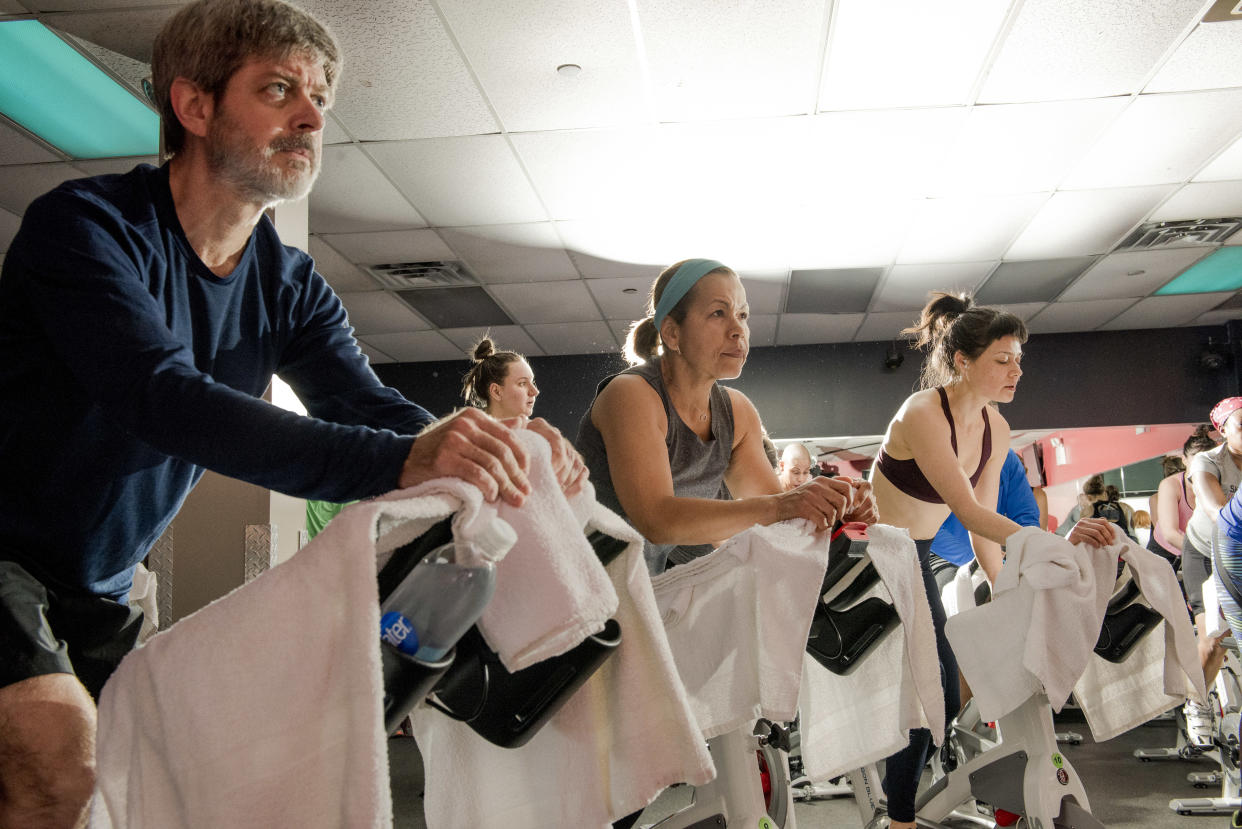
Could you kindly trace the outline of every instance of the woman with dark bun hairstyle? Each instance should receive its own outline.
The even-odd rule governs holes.
[[[1010,442],[1010,429],[1004,418],[989,404],[1011,402],[1022,374],[1020,363],[1028,331],[1020,318],[999,309],[975,305],[969,296],[934,291],[918,322],[901,333],[915,336],[916,345],[928,352],[922,368],[921,389],[906,399],[890,423],[870,476],[881,518],[885,524],[907,528],[916,545],[934,625],[941,664],[947,723],[957,715],[960,704],[956,662],[944,634],[945,614],[929,563],[931,540],[951,511],[970,532],[976,557],[991,582],[995,580],[1002,566],[1001,544],[1021,527],[996,512],[1000,475]],[[932,739],[929,729],[912,729],[910,745],[887,760],[884,784],[892,828],[909,829],[915,826],[915,793]],[[1069,541],[1107,545],[1114,541],[1107,521],[1087,518],[1070,533]]]
[[[523,356],[512,351],[497,350],[491,338],[483,337],[471,350],[473,365],[463,378],[462,394],[467,403],[481,409],[498,419],[532,415],[535,400],[540,392],[535,383],[533,371]]]
[[[757,409],[743,393],[718,383],[739,377],[749,352],[748,305],[744,288],[735,271],[715,260],[692,259],[672,264],[660,274],[650,290],[648,315],[632,326],[626,350],[633,367],[600,381],[593,403],[580,424],[577,445],[585,459],[600,502],[621,514],[648,540],[644,551],[651,574],[710,551],[712,546],[756,524],[769,525],[786,519],[805,518],[824,529],[840,519],[874,522],[874,503],[866,482],[819,477],[784,493],[763,447],[764,432]]]

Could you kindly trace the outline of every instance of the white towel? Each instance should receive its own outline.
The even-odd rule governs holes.
[[[791,721],[796,714],[804,650],[828,559],[830,535],[815,532],[809,523],[800,519],[769,526],[754,526],[730,538],[713,552],[652,577],[652,586],[672,652],[704,737],[710,738],[735,730],[763,717],[779,722]]]
[[[1206,700],[1206,692],[1193,630],[1174,571],[1165,560],[1132,542],[1127,541],[1109,548],[1126,561],[1145,599],[1166,620],[1147,634],[1120,665],[1094,655],[1074,689],[1074,694],[1097,742],[1105,741],[1149,720],[1185,700],[1188,694]]]
[[[543,829],[548,826],[607,829],[614,820],[646,807],[664,788],[681,781],[700,786],[714,777],[716,771],[697,726],[660,622],[642,549],[642,539],[627,523],[603,507],[596,504],[588,526],[629,542],[626,549],[606,570],[620,599],[615,617],[621,628],[621,646],[528,744],[516,749],[499,748],[478,737],[470,729],[423,705],[415,710],[413,720],[421,752],[426,759],[425,808],[428,825],[443,829]],[[531,595],[528,602],[541,601],[540,595]]]
[[[877,595],[894,604],[902,627],[883,639],[849,676],[837,676],[807,656],[800,701],[803,761],[807,776],[816,781],[828,779],[891,755],[907,745],[911,728],[929,727],[937,744],[943,740],[945,712],[934,629],[914,544],[904,530],[878,524],[869,528],[868,554],[882,580],[866,596]]]
[[[1117,553],[1107,548],[1093,548],[1084,544],[1072,545],[1064,539],[1034,527],[1023,527],[1006,541],[1006,560],[994,588],[991,603],[961,612],[948,620],[945,630],[964,677],[972,688],[983,720],[994,720],[1013,710],[1032,694],[1044,690],[1055,712],[1060,710],[1090,660],[1115,579]]]
[[[159,631],[159,617],[157,599],[158,577],[140,562],[135,568],[133,583],[128,598],[128,604],[142,610],[144,615],[137,642],[140,646]]]
[[[346,510],[297,556],[178,623],[127,656],[102,692],[99,708],[97,788],[90,825],[95,828],[144,829],[279,827],[389,827],[392,821],[385,736],[383,730],[374,537],[377,504],[361,504]]]

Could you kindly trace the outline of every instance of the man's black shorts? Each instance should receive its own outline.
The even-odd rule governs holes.
[[[135,645],[143,619],[142,611],[107,598],[58,592],[44,585],[18,563],[0,560],[0,688],[36,676],[55,673],[75,673],[96,700],[104,684],[123,658]]]

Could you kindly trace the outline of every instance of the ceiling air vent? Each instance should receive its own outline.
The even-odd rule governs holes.
[[[463,263],[454,261],[425,261],[381,264],[366,266],[369,273],[384,287],[398,291],[426,288],[446,288],[475,286],[480,283],[468,270]]]
[[[1155,222],[1142,225],[1123,241],[1116,251],[1146,250],[1198,246],[1221,243],[1242,227],[1242,217]]]

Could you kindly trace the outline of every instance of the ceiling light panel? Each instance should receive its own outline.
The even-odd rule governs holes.
[[[62,158],[21,131],[12,127],[0,116],[0,165],[54,162]]]
[[[976,294],[976,299],[982,304],[1013,304],[1042,301],[1052,301],[1071,282],[1085,271],[1095,260],[1089,257],[1035,261],[1002,262]]]
[[[778,325],[777,345],[792,345],[843,342],[850,342],[866,316],[861,313],[831,314],[801,313],[782,314]]]
[[[429,0],[397,0],[385,3],[336,3],[318,0],[307,7],[329,24],[349,62],[337,90],[334,114],[355,138],[364,142],[492,133],[500,128]]]
[[[1242,86],[1242,63],[1238,59],[1240,37],[1237,26],[1201,24],[1180,45],[1145,88],[1144,92],[1185,91]]]
[[[427,223],[395,187],[356,145],[324,146],[322,171],[310,195],[310,229],[312,233],[346,233],[426,227]]]
[[[440,228],[439,234],[460,259],[485,283],[560,281],[578,278],[579,274],[563,247],[551,222],[513,224],[452,228]]]
[[[618,345],[608,324],[602,321],[530,325],[526,326],[527,331],[539,344],[545,354],[554,355],[602,353],[614,353],[618,351]]]
[[[1000,196],[931,199],[920,202],[916,208],[910,229],[901,248],[897,262],[903,264],[959,262],[974,262],[1000,259],[1006,248],[1048,199],[1048,194],[1035,193]]]
[[[1186,181],[1211,158],[1235,139],[1242,128],[1242,89],[1138,96],[1092,147],[1061,185],[1067,189],[1082,189]]]
[[[55,164],[27,165],[10,166],[4,169],[4,186],[0,188],[0,207],[18,214],[23,214],[31,201],[66,181],[82,177],[82,173],[69,164],[59,163]]]
[[[838,0],[833,11],[832,34],[824,67],[819,104],[820,110],[939,106],[969,103],[969,96],[1010,4],[993,0],[961,0],[951,3],[925,3],[914,0],[880,3],[869,0]]]
[[[454,344],[437,331],[408,332],[370,335],[366,338],[366,342],[398,362],[418,362],[460,360],[465,364],[465,357]]]
[[[379,291],[380,287],[368,274],[348,260],[317,235],[309,236],[307,252],[313,257],[316,269],[328,282],[336,292]]]
[[[1057,333],[1092,330],[1111,320],[1135,302],[1130,299],[1096,300],[1081,302],[1059,302],[1047,305],[1044,309],[1028,321],[1028,330],[1034,334]]]
[[[348,313],[350,322],[358,336],[425,330],[432,327],[393,295],[387,292],[375,292],[343,293],[339,295]]]
[[[901,330],[918,322],[918,313],[913,311],[891,311],[878,313],[869,313],[863,323],[855,333],[854,340],[861,342],[871,342],[893,340],[901,338]],[[905,352],[905,345],[900,348]]]
[[[542,354],[542,350],[520,325],[500,325],[498,326],[479,326],[442,329],[441,333],[457,346],[464,358],[468,359],[473,347],[485,336],[491,338],[496,345],[497,349],[514,351],[525,356],[538,356]]]
[[[1189,183],[1172,194],[1151,216],[1151,221],[1168,221],[1242,216],[1242,181],[1214,181]]]
[[[499,3],[492,0],[440,0],[439,6],[507,132],[518,132],[632,124],[649,120],[635,40],[626,3],[583,3],[572,0],[537,0],[520,3]],[[566,77],[556,72],[557,65],[576,63],[583,67],[576,76]]]
[[[576,281],[497,285],[491,287],[491,292],[512,316],[514,321],[520,324],[574,322],[602,319],[600,312],[583,280]]]
[[[635,0],[651,77],[656,118],[664,122],[809,113],[814,106],[825,19],[824,0],[768,0],[758,3],[735,0],[684,0],[675,4],[656,0]],[[704,21],[710,21],[711,37],[704,37]]]
[[[1222,292],[1177,296],[1150,297],[1142,300],[1103,326],[1103,330],[1121,330],[1172,327],[1188,324],[1231,296],[1233,292]]]
[[[1203,5],[1202,0],[1168,0],[1144,5],[1140,14],[1129,0],[1025,0],[980,93],[979,102],[1002,103],[1088,98],[1134,93],[1182,32],[1194,22]]]
[[[114,3],[107,0],[69,0],[65,2],[40,2],[33,0],[21,4],[35,11],[51,13],[45,18],[59,30],[137,61],[149,64],[155,37],[177,10],[176,6],[145,3],[140,0],[122,0]]]
[[[458,226],[540,221],[548,217],[504,136],[490,135],[375,144],[366,148],[380,167],[433,225]]]
[[[1242,180],[1242,138],[1239,138],[1210,162],[1194,177],[1194,181],[1229,180]]]
[[[340,234],[323,234],[324,240],[353,263],[360,264],[380,264],[398,262],[412,262],[454,260],[455,256],[433,229],[413,229],[411,230]]]
[[[1063,191],[1056,193],[1043,205],[1030,223],[1005,254],[1006,259],[1027,260],[1107,253],[1172,190],[1172,186],[1080,191]]]
[[[1242,287],[1242,247],[1221,247],[1203,258],[1158,290],[1156,294],[1200,294],[1216,291],[1232,291]]]
[[[1178,249],[1139,251],[1114,253],[1101,259],[1061,295],[1061,301],[1077,301],[1145,297],[1215,248],[1182,248]]]
[[[943,264],[932,264],[896,265],[892,267],[872,302],[871,311],[876,312],[900,312],[904,314],[921,309],[927,302],[931,291],[938,290],[954,292],[963,291],[972,292],[996,266],[996,261]]]
[[[1091,144],[1118,115],[1128,101],[1122,98],[1007,105],[976,106],[971,109],[965,127],[947,156],[932,167],[937,173],[930,192],[939,195],[986,193],[1010,193],[1054,190]]]

